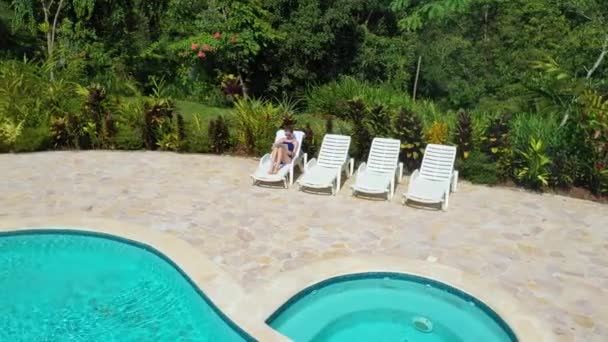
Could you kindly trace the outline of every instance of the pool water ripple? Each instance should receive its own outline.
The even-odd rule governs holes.
[[[39,233],[0,234],[0,303],[0,322],[4,322],[0,334],[0,341],[149,341],[245,341],[251,339],[229,322],[197,290],[178,269],[158,254],[147,248],[111,238],[79,234]]]

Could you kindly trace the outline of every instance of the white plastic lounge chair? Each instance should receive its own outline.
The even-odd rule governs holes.
[[[454,165],[456,153],[456,147],[443,145],[432,144],[428,144],[425,150],[420,170],[415,170],[410,177],[408,191],[404,194],[403,203],[405,204],[408,200],[428,204],[441,203],[442,210],[446,210],[448,206],[449,193],[456,191],[458,176],[458,171],[454,171]]]
[[[269,172],[272,166],[272,162],[270,153],[264,155],[260,160],[257,170],[251,176],[254,185],[263,182],[267,183],[282,182],[284,187],[287,188],[293,184],[294,176],[294,169],[297,164],[302,169],[305,162],[306,164],[307,155],[302,152],[301,148],[305,135],[303,131],[294,131],[295,138],[298,142],[297,149],[294,154],[295,156],[290,163],[285,165],[275,174],[270,174]],[[276,142],[285,137],[284,130],[278,130],[276,133],[275,143]]]
[[[309,162],[305,164],[304,173],[301,178],[297,181],[301,189],[306,188],[318,189],[331,188],[333,196],[339,191],[341,183],[341,176],[344,171],[348,177],[353,174],[354,160],[352,159],[348,160],[348,153],[351,141],[351,137],[342,135],[326,134],[323,140],[318,159],[313,158]]]
[[[372,143],[367,162],[362,163],[358,169],[355,184],[351,186],[353,192],[353,196],[358,193],[375,194],[384,194],[389,201],[393,196],[396,184],[401,181],[403,170],[403,164],[398,162],[401,142],[396,139],[378,138],[374,138]]]

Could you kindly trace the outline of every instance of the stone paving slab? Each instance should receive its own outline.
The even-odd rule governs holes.
[[[533,314],[548,323],[561,341],[608,341],[608,205],[553,195],[540,195],[520,190],[477,186],[462,182],[457,193],[451,197],[448,212],[410,208],[399,205],[400,195],[406,189],[407,179],[400,185],[392,202],[364,200],[351,197],[348,182],[336,197],[297,192],[297,187],[288,190],[252,186],[248,176],[258,164],[255,160],[221,156],[144,152],[89,151],[85,152],[54,152],[0,155],[0,218],[72,215],[112,219],[164,231],[188,241],[241,283],[246,292],[272,279],[275,275],[321,260],[344,256],[392,256],[412,260],[429,260],[450,266],[495,283],[518,299]]]

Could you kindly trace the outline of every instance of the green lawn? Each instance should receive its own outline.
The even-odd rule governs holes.
[[[227,118],[233,116],[233,111],[231,108],[221,107],[214,107],[202,104],[195,102],[180,100],[176,100],[175,103],[176,107],[176,111],[181,114],[186,122],[191,122],[196,114],[205,122],[206,122],[221,115]],[[121,97],[121,101],[130,102],[135,101],[141,99],[137,97]]]
[[[176,108],[177,112],[181,114],[186,122],[191,122],[194,115],[198,115],[206,121],[221,115],[225,117],[229,117],[233,115],[231,108],[212,107],[194,102],[186,101],[176,101]]]

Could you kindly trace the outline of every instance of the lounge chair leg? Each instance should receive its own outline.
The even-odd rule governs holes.
[[[340,170],[337,176],[336,181],[336,185],[334,195],[340,190],[341,184],[341,178],[342,170]]]
[[[451,192],[455,192],[457,191],[458,183],[459,172],[456,169],[453,173],[451,185]]]

